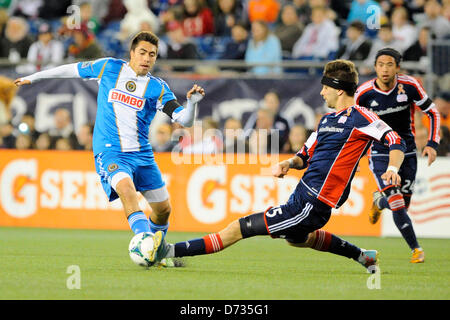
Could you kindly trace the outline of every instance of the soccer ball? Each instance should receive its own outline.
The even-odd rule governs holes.
[[[150,261],[149,256],[154,247],[154,243],[153,238],[154,234],[149,232],[142,232],[135,235],[130,241],[128,251],[129,251],[129,255],[132,261],[136,264],[143,267],[150,267],[155,263]]]

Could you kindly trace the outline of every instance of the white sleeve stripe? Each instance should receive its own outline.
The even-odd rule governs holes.
[[[402,76],[401,81],[411,84],[415,85],[418,89],[421,95],[423,96],[427,95],[422,86],[416,79],[410,77],[406,78],[403,78]]]
[[[394,134],[391,132],[390,131],[387,135],[389,143],[391,144],[395,143],[396,138]]]
[[[427,101],[428,97],[429,96],[425,94],[425,95],[422,99],[418,101],[414,101],[415,104],[420,107],[423,104]],[[429,109],[428,107],[427,111]]]
[[[309,149],[310,149],[316,140],[317,136],[317,132],[316,131],[312,133],[309,137],[305,143],[305,146]]]
[[[373,121],[377,121],[378,119],[378,118],[375,114],[371,112],[367,109],[363,107],[357,107],[359,110],[367,116]]]
[[[431,111],[431,108],[432,110],[435,106],[434,102],[433,104],[432,102],[429,107],[425,110],[422,111],[425,113]],[[435,113],[440,113],[436,111],[438,110],[434,110],[437,112],[432,112]],[[417,106],[417,103],[416,104]]]

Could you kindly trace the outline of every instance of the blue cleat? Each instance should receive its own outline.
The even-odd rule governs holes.
[[[377,272],[379,259],[378,260],[379,252],[375,250],[371,250],[361,249],[361,253],[359,259],[358,257],[358,261],[362,266],[366,268],[368,273],[373,273]]]

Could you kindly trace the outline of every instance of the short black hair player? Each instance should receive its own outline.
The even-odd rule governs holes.
[[[429,117],[430,126],[428,141],[421,154],[428,157],[428,166],[435,161],[439,142],[439,132],[440,120],[439,113],[421,85],[415,78],[399,73],[402,56],[399,52],[391,48],[385,48],[377,52],[374,64],[377,77],[362,84],[358,89],[355,95],[356,104],[367,108],[375,113],[399,134],[405,141],[407,148],[405,154],[405,159],[399,171],[402,180],[401,185],[386,184],[381,176],[388,166],[388,148],[381,143],[374,142],[369,155],[370,168],[377,182],[378,191],[374,192],[374,203],[369,216],[370,223],[376,224],[383,208],[392,209],[394,222],[405,240],[412,251],[411,263],[424,263],[424,251],[418,243],[413,227],[412,222],[407,213],[413,191],[417,167],[416,147],[414,137],[414,120],[415,106],[419,107],[423,113]]]

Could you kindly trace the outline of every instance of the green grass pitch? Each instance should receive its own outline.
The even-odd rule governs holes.
[[[267,237],[257,237],[245,240],[219,253],[209,255],[186,258],[187,267],[172,269],[155,268],[145,269],[135,265],[129,260],[127,248],[133,233],[123,231],[65,230],[25,228],[0,228],[0,299],[118,299],[201,300],[230,299],[235,300],[248,299],[252,300],[267,299],[297,300],[318,299],[450,299],[450,239],[419,239],[426,253],[426,262],[422,264],[409,264],[410,251],[402,238],[342,237],[360,247],[380,250],[380,278],[371,278],[369,283],[380,288],[369,289],[367,285],[370,275],[358,264],[352,260],[331,254],[312,250],[289,247],[283,240],[274,240]],[[199,233],[169,233],[167,237],[169,242],[181,241],[204,235]],[[79,266],[80,289],[67,288],[67,281],[73,274],[72,265]]]

